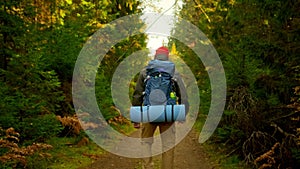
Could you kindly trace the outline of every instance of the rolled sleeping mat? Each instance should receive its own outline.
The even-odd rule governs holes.
[[[130,109],[130,118],[132,122],[143,122],[141,123],[150,122],[168,122],[181,121],[185,121],[186,116],[185,115],[185,105],[154,105],[150,106],[132,106]]]

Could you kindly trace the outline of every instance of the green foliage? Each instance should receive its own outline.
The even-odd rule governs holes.
[[[245,137],[245,134],[240,129],[233,126],[229,126],[229,125],[227,126],[222,126],[222,128],[217,128],[216,135],[216,140],[221,142],[222,143],[226,142],[226,141],[230,141],[231,142],[227,142],[228,147],[228,148],[232,146],[236,147],[236,146],[241,144],[240,139]]]
[[[292,154],[294,158],[298,161],[300,161],[300,150],[295,148],[292,148]]]
[[[95,86],[96,96],[98,100],[99,108],[100,109],[102,114],[106,120],[108,120],[118,115],[118,113],[110,107],[114,106],[113,105],[113,102],[111,94],[110,82],[107,78],[107,75],[101,74],[103,75],[99,75],[98,73],[98,76],[96,78],[96,84]]]
[[[53,70],[57,73],[60,80],[63,81],[71,81],[72,76],[75,62],[85,39],[83,38],[87,37],[88,32],[83,28],[79,25],[85,24],[81,22],[83,21],[74,23],[69,21],[62,26],[45,31],[44,41],[48,44],[44,44],[42,49],[44,54],[44,63],[46,63],[45,68],[47,70]],[[69,29],[72,28],[72,30]]]
[[[16,115],[18,114],[19,108],[17,100],[19,98],[15,95],[12,95],[9,87],[5,85],[6,84],[0,82],[0,91],[1,89],[0,95],[0,99],[2,100],[0,103],[1,110],[1,114],[0,118],[1,124],[4,128],[8,128],[8,127],[13,125],[17,123]]]
[[[238,1],[208,1],[186,0],[179,15],[190,21],[205,33],[213,43],[219,54],[224,66],[227,80],[228,90],[227,94],[228,100],[226,109],[218,129],[215,134],[218,141],[233,145],[228,147],[240,149],[236,153],[243,157],[242,150],[242,145],[247,146],[247,141],[255,131],[261,131],[273,135],[278,142],[283,142],[285,150],[290,153],[295,146],[284,144],[288,139],[284,133],[286,132],[293,135],[297,135],[296,128],[294,124],[297,115],[289,108],[290,100],[294,97],[291,90],[300,82],[296,80],[300,71],[296,68],[300,63],[298,55],[300,41],[299,26],[299,7],[300,5],[298,1],[279,1],[275,0],[261,1],[256,0],[246,1],[242,0]],[[282,128],[284,132],[279,133],[277,128],[272,127],[273,122]],[[253,158],[257,158],[260,150],[252,150]],[[294,165],[291,163],[282,161],[280,164],[286,167]],[[260,144],[264,144],[264,140],[257,140]],[[243,156],[247,160],[251,163],[251,158]],[[193,56],[187,54],[188,59]],[[204,85],[208,88],[208,82]],[[277,133],[274,135],[274,129]],[[187,51],[186,47],[182,47]]]
[[[88,0],[78,1],[71,0],[65,1],[44,1],[23,0],[19,1],[4,1],[0,3],[1,22],[0,35],[1,42],[0,69],[0,123],[3,128],[13,127],[17,129],[21,135],[22,142],[28,143],[36,141],[43,141],[58,134],[62,128],[58,121],[55,119],[55,115],[62,115],[75,114],[72,105],[71,84],[74,65],[78,55],[83,45],[86,41],[93,33],[106,24],[120,17],[139,12],[138,6],[140,2],[136,1],[123,2],[106,0],[97,2]],[[122,51],[129,51],[128,54],[141,48],[141,46],[145,46],[144,37],[140,37],[129,39],[125,44],[120,44],[116,54],[124,58],[129,55],[123,55]],[[106,112],[111,112],[112,99],[107,97],[109,92],[109,77],[99,85],[105,87],[100,89],[100,97],[105,99],[103,106]],[[111,62],[107,66],[114,67],[116,62]],[[118,114],[114,113],[108,119]],[[134,42],[134,46],[131,45],[130,41]],[[106,69],[110,71],[114,69]],[[35,161],[35,156],[32,161]]]
[[[106,120],[112,119],[112,118],[120,115],[120,113],[129,113],[127,112],[123,112],[124,110],[121,110],[122,112],[118,112],[117,110],[113,108],[114,104],[111,93],[111,89],[113,74],[117,68],[128,56],[139,50],[141,50],[146,47],[145,40],[145,35],[137,35],[139,36],[134,36],[124,40],[119,43],[114,47],[107,53],[99,65],[96,78],[96,82],[95,86],[96,96],[101,112]],[[126,87],[128,82],[120,81],[120,85],[124,85],[121,87]],[[129,89],[128,90],[123,93],[119,93],[124,95],[128,95]],[[133,62],[129,64],[134,64]],[[124,71],[126,74],[126,69]],[[132,72],[127,72],[128,74]],[[142,57],[141,60],[142,62]],[[127,65],[130,66],[132,65]]]
[[[1,96],[2,100],[1,109],[1,126],[5,128],[13,127],[17,129],[23,137],[22,139],[31,139],[35,140],[39,137],[46,137],[53,136],[52,131],[57,134],[57,126],[51,126],[55,123],[50,124],[50,126],[44,125],[48,128],[44,129],[43,123],[48,122],[54,122],[47,116],[41,119],[40,116],[44,114],[50,114],[60,110],[60,103],[63,99],[62,92],[59,91],[60,83],[54,71],[44,71],[44,63],[40,55],[37,53],[30,52],[29,54],[19,55],[14,55],[10,58],[10,62],[8,64],[8,70],[2,72],[6,78],[6,82],[1,82]],[[37,126],[30,126],[26,119],[37,118],[37,122],[41,123]],[[46,134],[50,128],[50,135]],[[31,132],[32,136],[26,135]],[[36,127],[33,131],[31,127]],[[38,134],[44,133],[40,136]]]
[[[47,143],[53,145],[54,148],[48,152],[51,154],[52,158],[43,161],[43,165],[47,165],[47,168],[55,169],[58,168],[76,168],[85,167],[89,164],[93,162],[98,158],[105,153],[105,151],[95,143],[90,141],[86,146],[77,146],[78,138],[70,137],[53,137],[47,141]],[[33,161],[32,160],[33,166],[39,166],[34,164],[39,162]]]
[[[213,162],[212,165],[215,164],[217,168],[226,169],[252,169],[252,167],[247,166],[240,157],[234,154],[233,155],[234,151],[233,151],[230,153],[223,152],[226,151],[228,145],[220,144],[214,144],[214,142],[207,142],[205,143],[204,143],[203,147],[210,157],[210,160]]]
[[[2,100],[1,109],[1,126],[5,128],[13,127],[17,129],[23,137],[23,141],[26,139],[32,139],[34,141],[42,137],[48,138],[58,133],[58,126],[54,124],[56,120],[53,121],[53,113],[51,116],[47,115],[40,117],[42,115],[52,113],[58,111],[60,107],[59,103],[62,101],[63,97],[59,91],[60,83],[57,78],[54,71],[44,71],[41,60],[37,56],[29,55],[25,61],[25,56],[13,56],[8,66],[9,71],[5,71],[6,81],[5,83],[1,82],[1,96]],[[29,120],[33,120],[35,124],[39,123],[39,125],[31,126]],[[50,91],[52,95],[48,95]]]
[[[38,154],[34,154],[34,155],[27,157],[27,162],[26,167],[31,169],[35,169],[46,168],[50,165],[48,164],[51,160],[51,158],[46,158]],[[49,155],[51,154],[46,154]]]
[[[30,140],[30,142],[43,142],[48,139],[52,137],[57,136],[63,129],[63,128],[60,122],[56,119],[55,115],[51,114],[45,114],[47,115],[39,116],[34,118],[30,117],[28,118],[24,118],[20,123],[19,121],[19,126],[18,131],[22,131],[21,139],[22,137],[23,139],[24,140]]]

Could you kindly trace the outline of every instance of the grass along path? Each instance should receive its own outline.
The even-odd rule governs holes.
[[[140,159],[134,159],[122,157],[107,152],[90,140],[86,145],[77,146],[79,145],[70,143],[79,142],[74,138],[54,138],[48,143],[55,147],[50,154],[52,154],[51,165],[47,165],[47,168],[56,169],[64,169],[62,168],[71,169],[116,169],[114,168],[123,169],[141,169]],[[227,156],[222,153],[222,149],[219,145],[209,144],[210,143],[200,144],[198,141],[200,124],[196,125],[196,129],[192,129],[188,134],[175,148],[175,165],[176,169],[180,169],[184,168],[189,169],[245,169],[247,166],[243,166],[239,159],[235,156]],[[160,155],[153,157],[155,164],[155,169],[159,169],[161,160],[161,156]],[[134,137],[139,137],[139,131],[135,131],[131,136]]]
[[[210,155],[206,153],[203,146],[198,143],[198,134],[194,129],[175,147],[175,169],[201,169],[218,168],[218,164],[216,164],[210,160]],[[98,169],[102,168],[109,169],[113,169],[117,168],[124,169],[140,169],[141,167],[140,159],[134,159],[122,157],[110,153],[106,153],[105,155],[95,162],[87,166],[79,169]],[[161,160],[161,156],[159,155],[154,157],[155,169],[159,169],[160,164]],[[139,132],[134,132],[135,136],[138,136]]]

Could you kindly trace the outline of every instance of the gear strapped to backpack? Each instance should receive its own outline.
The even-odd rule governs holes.
[[[175,105],[176,103],[176,93],[172,90],[174,90],[174,82],[173,78],[175,71],[175,66],[173,62],[169,61],[155,60],[151,60],[146,68],[146,74],[147,76],[145,80],[145,85],[144,100],[143,102],[144,106],[155,105]]]
[[[143,97],[143,105],[139,106],[132,106],[130,109],[130,115],[131,121],[136,122],[164,122],[185,121],[185,105],[181,104],[177,106],[176,101],[177,97],[175,92],[175,88],[177,88],[176,82],[173,78],[175,73],[175,64],[169,61],[155,60],[151,60],[146,68],[145,89]]]

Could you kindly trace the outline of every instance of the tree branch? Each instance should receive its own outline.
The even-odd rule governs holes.
[[[205,16],[209,23],[211,23],[211,21],[209,17],[206,13],[202,7],[203,6],[195,1],[197,0],[193,0],[193,1],[196,5],[195,8],[199,8]]]
[[[291,113],[290,113],[286,115],[281,116],[276,118],[274,118],[268,121],[275,121],[280,119],[289,117],[294,115],[295,114],[300,113],[298,112],[293,112]],[[272,125],[271,124],[271,126],[272,126]]]

